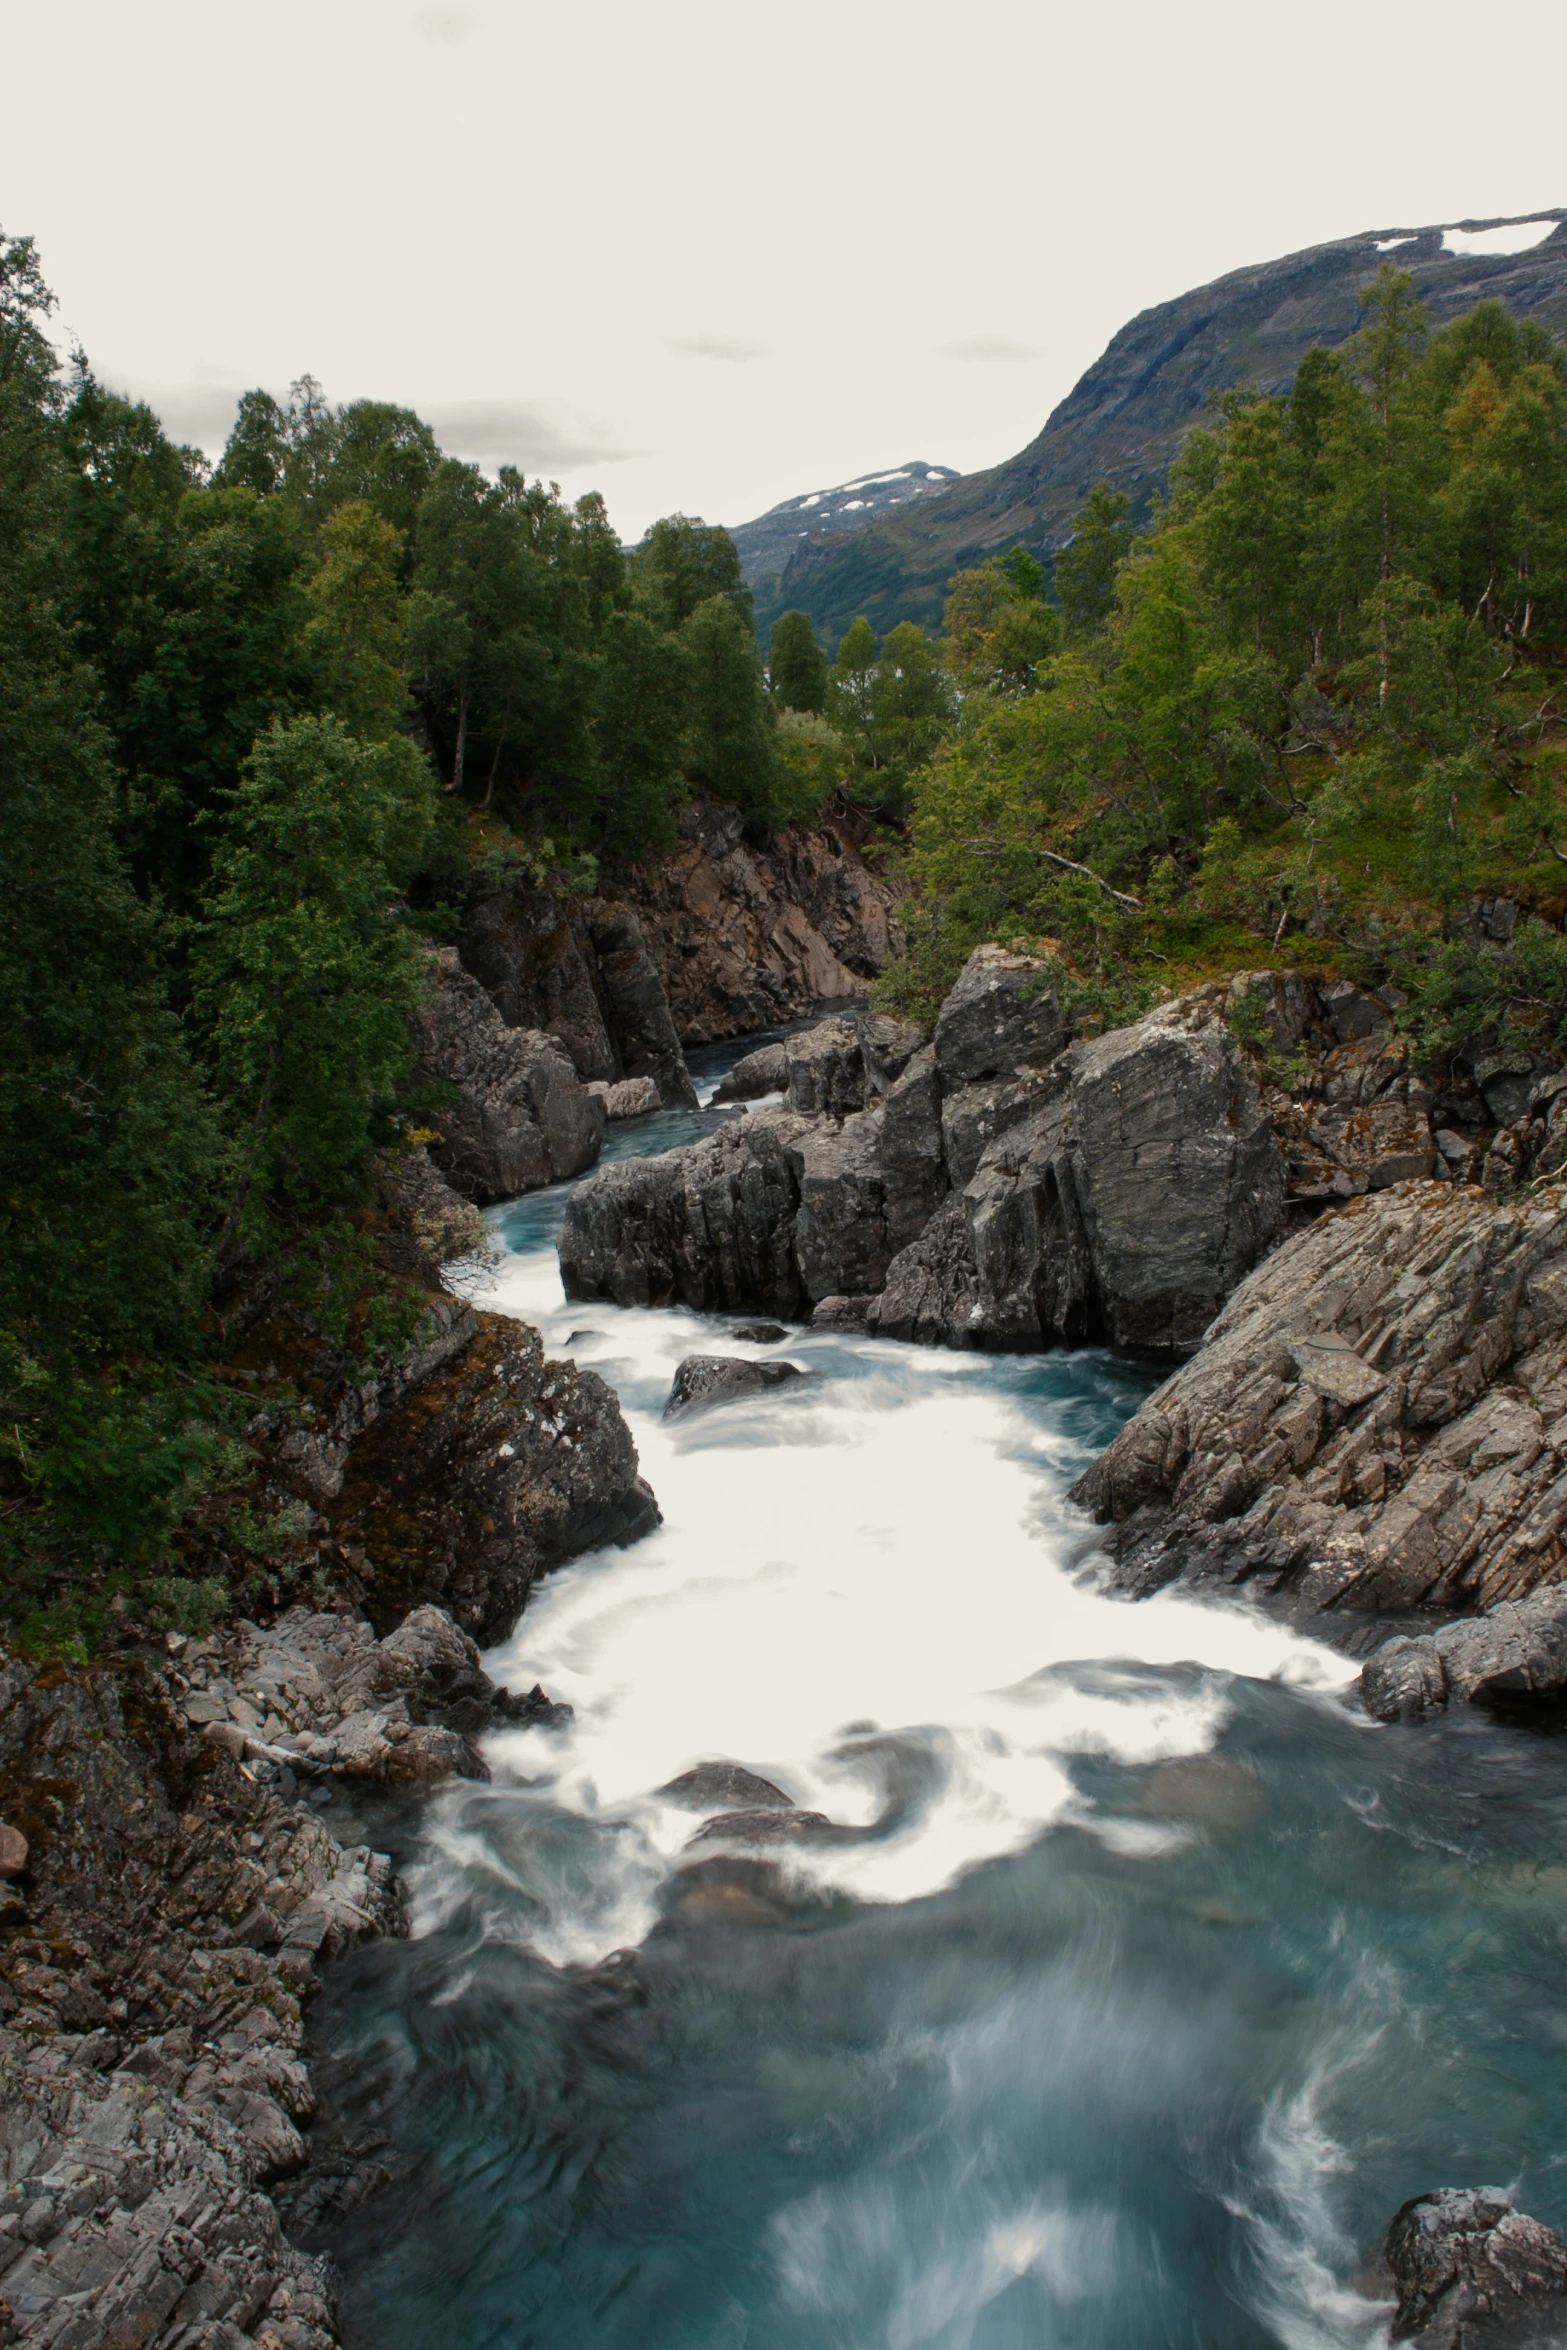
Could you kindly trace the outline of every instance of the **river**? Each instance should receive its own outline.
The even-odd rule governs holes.
[[[1567,2221],[1567,1789],[1560,1739],[1468,1710],[1420,1730],[1373,1727],[1353,1704],[1345,1661],[1250,1610],[1167,1596],[1133,1605],[1099,1589],[1066,1487],[1148,1389],[1146,1373],[1099,1351],[995,1359],[823,1333],[769,1349],[730,1338],[736,1318],[565,1304],[554,1259],[567,1186],[493,1213],[502,1258],[483,1302],[522,1316],[617,1388],[665,1519],[655,1536],[549,1577],[487,1669],[575,1706],[571,1731],[507,1730],[486,1742],[494,1780],[437,1795],[406,1852],[413,1938],[371,1946],[335,1969],[312,2019],[333,2135],[387,2176],[307,2237],[341,2264],[347,2341],[374,2350],[1346,2350],[1385,2342],[1389,2312],[1363,2257],[1402,2199],[1436,2184],[1501,2184],[1552,2225]],[[770,1854],[690,1841],[701,1820],[657,1791],[701,1759],[758,1771],[835,1830]],[[812,1379],[680,1426],[659,1417],[682,1355],[787,1353]],[[711,1128],[706,1116],[671,1114],[611,1132],[611,1155],[670,1147]],[[704,1092],[742,1046],[697,1058]]]

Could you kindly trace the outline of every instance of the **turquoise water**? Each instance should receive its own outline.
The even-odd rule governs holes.
[[[564,1186],[495,1213],[503,1255],[488,1302],[523,1314],[618,1388],[666,1523],[635,1550],[586,1558],[548,1580],[490,1669],[575,1704],[572,1733],[506,1732],[489,1742],[494,1781],[435,1798],[406,1857],[416,1931],[341,1964],[313,2013],[329,2107],[322,2151],[373,2165],[307,2237],[341,2264],[349,2341],[381,2350],[1003,2350],[1320,2350],[1384,2342],[1388,2312],[1364,2256],[1401,2200],[1433,2184],[1502,2183],[1546,2221],[1567,2221],[1567,1748],[1471,1711],[1418,1730],[1372,1727],[1352,1704],[1344,1661],[1245,1611],[1164,1597],[1134,1606],[1103,1592],[1065,1487],[1147,1389],[1145,1374],[1100,1352],[992,1360],[798,1332],[773,1349],[733,1340],[731,1318],[566,1305],[553,1264]],[[689,1840],[699,1822],[657,1792],[691,1762],[721,1756],[761,1772],[834,1826],[782,1855]],[[797,1387],[671,1430],[658,1417],[679,1357],[709,1349],[789,1357],[816,1375]],[[698,1113],[613,1131],[616,1154],[685,1141],[712,1122]]]

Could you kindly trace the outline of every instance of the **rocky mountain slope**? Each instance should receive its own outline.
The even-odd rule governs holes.
[[[1544,242],[1514,256],[1458,254],[1444,247],[1445,227],[1384,228],[1248,267],[1141,313],[1121,329],[1024,450],[1001,465],[970,475],[914,511],[874,516],[850,535],[812,533],[785,566],[767,610],[797,604],[833,639],[863,610],[880,632],[902,619],[938,626],[945,584],[955,570],[1020,541],[1043,554],[1062,544],[1086,492],[1100,479],[1131,495],[1135,512],[1144,513],[1182,439],[1213,392],[1247,381],[1282,391],[1309,347],[1342,343],[1359,325],[1359,291],[1386,258],[1409,272],[1435,326],[1484,299],[1501,300],[1515,315],[1536,317],[1556,333],[1567,333],[1567,212],[1549,208],[1527,218],[1558,223]],[[1508,225],[1467,221],[1467,230]]]
[[[939,493],[961,478],[955,470],[913,460],[886,471],[785,500],[754,520],[730,528],[730,534],[739,550],[743,574],[761,606],[771,611],[784,570],[803,540],[820,536],[827,538],[857,529],[876,516],[886,514]]]

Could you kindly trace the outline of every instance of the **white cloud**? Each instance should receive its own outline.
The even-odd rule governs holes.
[[[460,6],[433,4],[417,8],[411,20],[412,28],[418,39],[449,47],[459,47],[476,28],[480,20],[476,10]]]
[[[761,359],[770,355],[770,346],[759,340],[742,335],[707,335],[687,338],[670,338],[666,346],[672,354],[681,358],[728,362],[747,362]]]
[[[557,401],[476,400],[423,405],[418,408],[445,452],[493,469],[508,463],[529,474],[557,476],[594,466],[618,464],[649,453],[633,444],[623,429]]]

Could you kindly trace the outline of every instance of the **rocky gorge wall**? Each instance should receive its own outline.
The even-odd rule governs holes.
[[[413,1328],[368,1368],[298,1292],[267,1287],[232,1301],[225,1374],[255,1406],[242,1434],[253,1468],[244,1510],[222,1509],[189,1532],[188,1572],[240,1578],[261,1548],[275,1594],[308,1593],[265,1624],[244,1620],[81,1668],[0,1653],[0,2343],[77,2350],[328,2350],[337,2341],[330,2272],[289,2248],[272,2194],[302,2173],[313,2100],[301,2018],[320,1964],[368,1938],[407,1930],[391,1859],[333,1829],[342,1796],[488,1775],[473,1741],[498,1720],[551,1726],[560,1716],[541,1690],[513,1696],[488,1682],[474,1637],[506,1631],[539,1575],[590,1546],[636,1540],[659,1516],[614,1394],[593,1373],[545,1360],[537,1334],[443,1290],[436,1267],[483,1244],[483,1226],[417,1149],[385,1163],[374,1234],[384,1273],[413,1291]],[[316,2204],[376,2184],[350,2166],[307,2187]]]
[[[558,1243],[569,1295],[768,1313],[918,1342],[1010,1350],[1104,1340],[1182,1363],[1082,1480],[1075,1497],[1101,1520],[1121,1587],[1140,1594],[1175,1578],[1252,1590],[1364,1654],[1412,1611],[1422,1629],[1367,1668],[1366,1696],[1377,1712],[1421,1712],[1475,1691],[1539,1692],[1567,1685],[1567,1197],[1567,1075],[1545,1058],[1482,1049],[1422,1077],[1393,1023],[1401,1000],[1340,983],[1319,991],[1297,973],[1247,972],[1103,1035],[1081,1034],[1061,974],[1048,961],[982,946],[941,1008],[933,1035],[870,1014],[835,1018],[740,1062],[725,1086],[730,1099],[785,1095],[686,1150],[604,1169],[577,1188]]]

